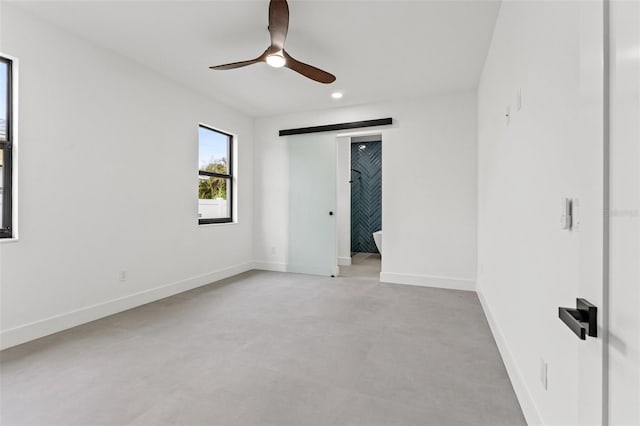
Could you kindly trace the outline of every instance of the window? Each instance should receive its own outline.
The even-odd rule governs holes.
[[[12,218],[12,187],[13,133],[12,100],[12,61],[7,58],[0,56],[0,210],[1,214],[0,231],[0,238],[11,238],[13,235]]]
[[[232,198],[233,190],[233,136],[202,125],[199,128],[199,180],[198,193],[199,203],[198,212],[199,224],[221,223],[232,222],[233,218],[233,202]]]

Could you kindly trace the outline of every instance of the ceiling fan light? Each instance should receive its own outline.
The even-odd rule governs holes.
[[[282,55],[278,54],[271,54],[267,56],[266,61],[269,66],[276,68],[280,68],[284,66],[286,62],[285,58]]]

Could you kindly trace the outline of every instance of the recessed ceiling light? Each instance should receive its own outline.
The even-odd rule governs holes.
[[[343,97],[343,93],[339,92],[335,92],[331,94],[331,97],[334,99],[341,99]]]

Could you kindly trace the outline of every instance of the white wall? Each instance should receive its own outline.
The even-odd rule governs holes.
[[[253,131],[251,119],[223,105],[208,100],[124,58],[90,44],[26,14],[19,9],[5,4],[2,11],[2,51],[20,59],[20,87],[19,242],[1,242],[2,343],[5,347],[249,269],[251,265]],[[197,226],[197,200],[198,128],[199,121],[237,135],[238,154],[238,224]],[[128,270],[128,281],[121,282],[117,277],[120,270]]]
[[[602,196],[603,192],[602,83],[602,10],[599,2],[502,2],[492,42],[479,87],[479,99],[478,290],[526,417],[530,424],[587,424],[600,423],[602,338],[580,341],[558,318],[558,306],[575,307],[575,297],[584,297],[602,308]],[[560,230],[560,197],[579,198],[579,231]],[[545,391],[540,378],[541,360],[548,362],[548,387]],[[522,90],[522,108],[517,112],[516,101],[518,88]],[[512,109],[509,125],[504,118],[508,104]]]
[[[256,157],[255,168],[255,226],[254,255],[262,268],[285,269],[287,256],[287,210],[288,198],[286,138],[278,138],[278,130],[282,129],[390,117],[394,119],[394,126],[381,129],[383,166],[383,210],[384,254],[382,258],[382,280],[393,282],[472,289],[475,283],[476,252],[476,97],[473,91],[465,91],[409,101],[385,103],[257,119],[255,125]]]
[[[350,185],[351,171],[351,138],[347,136],[337,138],[337,179],[336,222],[338,262],[339,265],[351,265],[351,199]]]

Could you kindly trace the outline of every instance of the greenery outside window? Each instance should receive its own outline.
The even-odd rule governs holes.
[[[199,224],[224,223],[233,222],[233,183],[234,179],[233,170],[233,136],[200,124],[199,129],[199,157],[198,216]]]
[[[13,191],[12,187],[13,145],[13,113],[12,109],[13,95],[12,69],[13,61],[0,55],[0,216],[0,238],[13,238],[12,205],[12,201]]]

